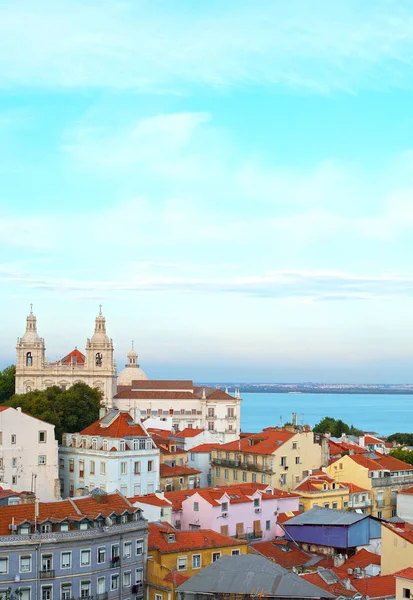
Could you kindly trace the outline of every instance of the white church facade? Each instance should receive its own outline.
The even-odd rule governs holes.
[[[117,370],[112,339],[107,336],[105,319],[100,308],[99,313],[95,320],[95,328],[93,336],[86,341],[85,355],[76,348],[61,359],[50,363],[46,357],[45,340],[38,335],[36,317],[31,309],[26,321],[26,333],[17,341],[16,354],[16,394],[22,394],[34,390],[42,390],[55,385],[65,389],[78,382],[83,382],[91,387],[98,388],[103,394],[103,414],[113,409],[124,411],[139,409],[142,419],[153,418],[172,421],[174,431],[181,431],[186,428],[204,429],[216,435],[218,442],[227,442],[237,438],[240,432],[241,399],[238,390],[233,396],[226,390],[195,386],[191,380],[150,380],[138,363],[138,356],[132,345],[125,368],[117,376]]]
[[[34,390],[43,390],[54,385],[66,389],[78,382],[83,382],[92,387],[97,388],[102,392],[104,405],[107,409],[111,408],[113,397],[116,393],[116,365],[113,355],[113,342],[106,334],[106,322],[101,310],[95,320],[95,330],[93,336],[87,339],[85,353],[81,353],[77,348],[61,359],[50,363],[46,358],[46,351],[45,340],[38,335],[37,328],[37,321],[32,309],[26,320],[26,333],[17,340],[16,355],[16,370],[15,385],[17,394],[22,394]]]

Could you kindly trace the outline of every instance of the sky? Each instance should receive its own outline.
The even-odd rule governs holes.
[[[51,361],[77,346],[83,350],[101,303],[119,366],[124,364],[133,339],[141,366],[151,378],[189,378],[198,381],[275,381],[409,382],[413,381],[413,7],[410,0],[347,0],[342,2],[297,0],[195,0],[1,1],[0,12],[0,368],[14,362],[16,337],[22,335],[31,302]]]

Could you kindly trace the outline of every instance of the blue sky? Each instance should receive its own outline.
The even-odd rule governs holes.
[[[22,334],[31,301],[51,360],[76,346],[83,348],[101,302],[121,365],[133,338],[144,369],[153,377],[186,377],[198,380],[266,381],[412,381],[413,354],[413,66],[413,6],[408,0],[347,0],[343,2],[295,0],[164,1],[5,1],[0,4],[0,279],[1,309],[0,366],[13,362],[16,337]]]

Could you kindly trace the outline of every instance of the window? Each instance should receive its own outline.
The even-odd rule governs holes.
[[[208,409],[208,416],[209,418],[213,418],[214,416],[214,408],[210,407]]]
[[[65,583],[61,585],[61,600],[69,600],[72,596],[72,587],[70,583]]]
[[[95,474],[95,461],[91,460],[90,463],[90,474],[93,475]]]
[[[197,511],[195,512],[199,511],[199,504],[198,502],[194,502],[194,508],[193,506],[194,511]]]
[[[264,484],[266,483],[266,477],[263,473],[263,475],[261,475],[261,483]]]
[[[47,432],[45,431],[39,431],[39,443],[45,443],[47,439]]]
[[[188,570],[187,569],[187,558],[186,556],[184,557],[178,557],[177,562],[177,567],[178,571]]]
[[[260,500],[259,498],[255,498],[254,501],[254,507],[259,507],[260,505]]]
[[[81,521],[79,528],[81,530],[86,530],[90,527],[88,527],[88,522],[86,521],[82,522]]]
[[[411,593],[410,588],[403,588],[402,591],[402,597],[407,599],[411,598]]]
[[[233,470],[233,477],[234,481],[238,480],[238,472],[237,470]]]
[[[143,540],[137,540],[136,543],[136,555],[142,555],[143,553]]]
[[[16,434],[11,434],[11,444],[16,444]]]
[[[239,549],[235,549],[231,551],[231,555],[233,556],[237,556],[240,555],[240,551]]]
[[[348,501],[344,501],[343,504],[343,508],[348,508]]]
[[[212,553],[212,562],[214,562],[218,560],[221,557],[221,553],[219,552],[216,552]]]
[[[72,554],[70,551],[66,551],[61,553],[61,567],[62,569],[71,568],[72,560]]]
[[[281,485],[285,485],[286,483],[286,475],[284,474],[283,473],[280,477],[280,483]]]
[[[297,449],[297,442],[293,442],[292,445],[292,449],[295,450]]]
[[[12,468],[16,468],[17,466],[17,458],[13,457],[12,460]]]
[[[43,554],[41,558],[41,570],[44,571],[48,571],[52,569],[53,567],[53,556],[50,554]]]
[[[14,475],[12,477],[12,484],[15,485],[17,484],[17,477],[18,476]]]
[[[139,567],[139,568],[136,569],[135,578],[135,582],[138,584],[142,584],[143,582],[143,569]]]
[[[101,564],[105,562],[106,558],[106,548],[104,547],[99,547],[97,550],[97,560],[98,564]]]
[[[26,366],[31,367],[33,363],[32,353],[31,352],[27,352],[26,355]]]
[[[31,555],[23,555],[25,556],[20,556],[20,573],[24,573],[31,572],[32,568],[31,563]]]
[[[199,554],[197,554],[192,556],[192,568],[195,569],[201,568],[201,555]]]
[[[130,542],[125,542],[124,544],[123,555],[124,553],[124,558],[130,558],[132,554],[132,543]]]
[[[119,443],[119,450],[121,451],[125,451],[126,445],[124,440],[121,440]]]
[[[44,455],[39,455],[38,458],[38,464],[41,465],[46,465],[46,456]]]
[[[20,535],[29,535],[30,533],[30,526],[28,525],[22,525],[20,528]]]
[[[251,476],[251,480],[254,484],[256,481],[256,473],[252,473]]]
[[[127,462],[121,462],[120,465],[120,469],[121,475],[126,475],[127,473]]]
[[[224,479],[227,480],[229,479],[229,472],[227,468],[225,468],[224,471]]]
[[[330,506],[329,502],[325,502],[327,503],[324,503],[324,508],[329,508]]]
[[[69,525],[66,521],[65,523],[61,523],[60,526],[60,531],[65,532],[69,531]]]
[[[89,566],[91,563],[91,550],[89,549],[87,550],[81,550],[80,557],[80,562],[81,566]]]
[[[49,523],[44,523],[46,524],[42,524],[40,528],[42,534],[43,533],[47,533],[51,532],[51,524]]]
[[[266,522],[266,531],[269,531],[271,527],[271,523],[268,519]]]
[[[155,594],[155,600],[162,600],[162,594]]]
[[[216,476],[219,477],[220,477],[220,467],[216,467]]]
[[[243,471],[242,474],[242,480],[243,482],[247,482],[247,472]]]
[[[377,518],[381,519],[382,517],[382,511],[378,511],[377,514]]]
[[[106,475],[106,464],[105,462],[101,462],[100,465],[100,474],[102,475]]]
[[[82,581],[81,584],[80,588],[81,590],[81,596],[82,598],[86,598],[90,596],[91,595],[90,582],[91,581]]]
[[[233,418],[234,416],[234,408],[230,407],[228,407],[228,412],[227,414],[228,418]]]
[[[281,458],[280,466],[284,467],[287,466],[287,457],[284,456],[282,457]]]
[[[195,460],[195,453],[190,453],[190,460],[193,461]]]
[[[300,464],[300,458],[301,457],[297,456],[295,458],[295,464],[298,464],[296,465]]]
[[[338,503],[337,502],[333,502],[332,504],[332,508],[335,509],[339,508],[338,507]]]
[[[139,475],[140,473],[140,461],[135,461],[134,464],[134,473],[135,475]]]
[[[50,586],[42,586],[41,595],[42,600],[52,600],[52,587]]]
[[[127,587],[131,586],[131,572],[129,571],[123,573],[123,587]]]
[[[106,451],[108,450],[108,441],[109,440],[105,439],[103,441],[103,450]]]
[[[152,472],[153,470],[153,461],[151,460],[148,461],[148,466],[147,468],[148,472]]]
[[[222,502],[221,505],[221,511],[223,512],[227,512],[228,510],[228,502]]]
[[[214,431],[214,423],[213,421],[209,421],[208,424],[208,430],[210,431]]]

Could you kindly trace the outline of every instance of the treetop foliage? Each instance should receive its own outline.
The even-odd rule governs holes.
[[[4,404],[6,402],[14,395],[15,391],[15,375],[16,369],[15,365],[10,365],[0,372],[0,404]]]
[[[90,387],[84,383],[80,382],[75,384],[65,391],[57,386],[50,387],[45,390],[34,390],[25,394],[14,394],[6,404],[14,408],[21,407],[22,411],[35,417],[55,425],[56,437],[60,443],[64,432],[72,433],[80,431],[99,419],[99,411],[102,400],[102,394],[98,389]]]
[[[395,433],[387,437],[387,441],[390,442],[394,442],[404,445],[409,446],[413,446],[413,433]]]
[[[331,433],[332,437],[341,437],[342,434],[357,436],[363,435],[363,431],[354,427],[353,425],[349,425],[344,422],[340,419],[337,420],[334,418],[326,416],[319,423],[314,426],[313,431],[319,433]]]

